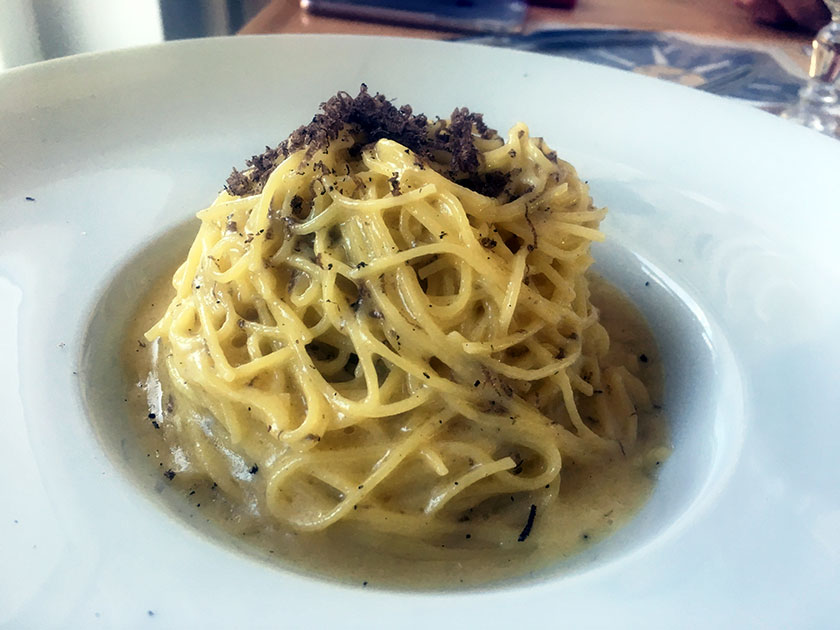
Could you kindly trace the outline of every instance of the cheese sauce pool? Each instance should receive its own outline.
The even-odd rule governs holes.
[[[466,533],[422,542],[374,530],[357,521],[340,522],[320,532],[297,532],[278,523],[261,502],[267,479],[258,466],[239,457],[231,447],[219,451],[231,475],[251,489],[244,501],[232,501],[221,488],[191,466],[190,449],[197,445],[183,442],[171,423],[175,413],[192,413],[181,409],[178,399],[168,394],[165,376],[158,378],[150,368],[159,360],[160,347],[143,339],[143,334],[159,317],[172,296],[171,275],[164,275],[149,292],[126,332],[123,354],[127,389],[124,416],[117,419],[125,436],[124,451],[130,466],[141,470],[141,478],[149,480],[168,508],[211,537],[289,570],[371,587],[406,589],[446,589],[497,582],[559,565],[620,528],[639,510],[651,494],[659,465],[668,455],[668,426],[660,405],[663,395],[663,369],[653,336],[639,311],[620,291],[596,276],[591,277],[592,302],[600,310],[600,320],[610,335],[610,352],[602,364],[636,362],[639,377],[645,383],[655,407],[651,411],[640,412],[638,441],[632,450],[583,467],[565,456],[556,499],[537,510],[526,492],[510,496],[506,505],[496,504],[469,517],[475,519],[506,519],[509,524],[521,523],[523,534],[512,540],[490,540]],[[223,431],[211,417],[196,422],[206,434],[219,436]]]

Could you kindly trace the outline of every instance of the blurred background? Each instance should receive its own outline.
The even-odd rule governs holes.
[[[0,0],[0,70],[35,62],[74,54],[162,42],[168,40],[233,34],[237,32],[267,4],[269,0]]]
[[[742,101],[797,120],[826,133],[840,136],[837,83],[840,72],[840,0],[209,0],[0,0],[0,71],[62,56],[191,38],[240,34],[335,33],[431,38],[466,41],[573,58],[648,75]]]
[[[508,31],[529,32],[555,26],[611,26],[715,35],[728,40],[758,39],[777,40],[779,44],[808,43],[810,35],[828,19],[828,12],[818,0],[563,0],[365,0],[361,2],[332,0],[143,0],[0,0],[0,70],[67,55],[154,43],[168,40],[233,34],[239,32],[355,32],[365,34],[392,34],[427,37],[431,32]],[[806,6],[806,10],[793,11],[789,7]],[[460,13],[458,20],[445,19]],[[421,17],[410,24],[412,15]]]

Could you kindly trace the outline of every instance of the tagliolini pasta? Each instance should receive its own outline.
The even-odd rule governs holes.
[[[356,98],[341,93],[323,105],[322,112],[278,147],[252,159],[248,171],[234,173],[215,202],[197,215],[202,223],[187,257],[173,277],[175,296],[145,337],[153,343],[148,394],[155,426],[163,425],[171,444],[166,476],[188,486],[213,483],[228,505],[243,506],[236,517],[301,533],[323,532],[338,525],[389,537],[405,556],[445,558],[448,549],[515,548],[540,528],[553,527],[542,518],[558,508],[567,469],[594,470],[608,463],[633,457],[637,470],[664,457],[662,430],[639,443],[640,417],[653,408],[643,375],[655,353],[610,355],[610,339],[590,298],[590,242],[604,240],[598,226],[606,211],[595,207],[575,170],[519,123],[502,139],[477,115],[457,109],[449,120],[431,122],[364,90]]]

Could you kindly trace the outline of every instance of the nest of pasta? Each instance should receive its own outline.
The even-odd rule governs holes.
[[[636,435],[636,406],[650,404],[643,384],[624,367],[600,365],[610,342],[589,299],[590,242],[603,239],[598,227],[606,211],[595,207],[574,169],[519,123],[503,138],[468,110],[456,110],[450,119],[430,121],[363,89],[356,98],[342,93],[325,103],[313,122],[231,175],[225,191],[200,215],[201,226],[187,259],[174,276],[176,295],[164,316],[146,336],[160,340],[160,378],[175,400],[174,428],[193,446],[192,465],[233,497],[241,497],[297,530],[320,530],[345,519],[410,536],[444,536],[478,514],[499,514],[514,497],[525,494],[532,508],[555,498],[564,461],[579,464],[632,448]],[[231,451],[257,466],[265,482],[257,492],[229,465]],[[511,519],[509,527],[518,534],[523,522]]]

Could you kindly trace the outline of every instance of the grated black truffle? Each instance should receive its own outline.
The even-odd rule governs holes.
[[[472,113],[466,108],[455,108],[448,122],[442,120],[431,125],[424,114],[414,114],[410,105],[396,107],[382,94],[371,95],[363,83],[358,94],[355,98],[346,92],[340,92],[321,105],[320,110],[308,125],[301,126],[275,148],[266,147],[266,151],[247,160],[245,171],[233,170],[227,181],[226,189],[233,195],[244,196],[260,193],[279,160],[305,147],[309,157],[326,148],[347,126],[357,139],[356,144],[348,150],[356,155],[362,146],[386,138],[396,141],[429,162],[431,166],[456,182],[482,194],[495,197],[501,194],[510,179],[509,174],[497,172],[480,173],[480,154],[475,144],[475,133],[487,140],[498,136],[496,131],[486,126],[481,113]],[[448,166],[436,163],[436,155],[442,152],[450,155]]]

